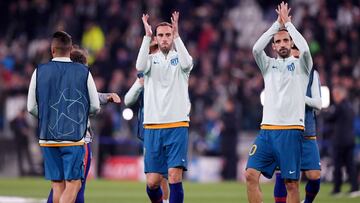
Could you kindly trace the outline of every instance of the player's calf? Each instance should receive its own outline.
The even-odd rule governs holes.
[[[183,203],[184,197],[184,192],[182,182],[182,177],[183,169],[181,168],[170,168],[168,172],[169,176],[168,178],[170,191],[170,198],[169,196],[170,203]]]
[[[321,174],[320,170],[310,170],[305,172],[306,177],[309,179],[306,185],[305,190],[306,194],[304,203],[312,203],[317,195],[320,189],[320,178]]]
[[[262,194],[260,190],[259,180],[260,176],[260,172],[254,169],[250,168],[248,168],[245,173],[247,187],[247,191],[248,199],[249,203],[261,203],[262,201]]]
[[[275,203],[286,203],[287,195],[286,187],[283,178],[281,178],[281,173],[276,173],[276,177],[274,191],[274,195]]]
[[[299,185],[299,181],[297,180],[285,180],[285,183],[287,191],[287,199],[289,203],[299,203],[300,201]]]
[[[78,191],[80,190],[81,186],[81,180],[73,180],[69,181],[65,181],[65,189],[61,197],[59,202],[62,203],[74,203],[76,199]]]

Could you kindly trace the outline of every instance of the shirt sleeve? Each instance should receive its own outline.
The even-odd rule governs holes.
[[[31,80],[29,86],[28,96],[27,101],[27,111],[32,115],[36,117],[38,116],[38,105],[36,99],[36,73],[37,71],[35,70],[32,75]]]
[[[143,89],[143,87],[139,81],[139,79],[137,79],[126,94],[124,100],[124,102],[126,106],[130,106],[136,103],[140,94]]]
[[[89,110],[90,114],[96,114],[100,109],[100,103],[98,94],[95,83],[92,76],[90,72],[89,73],[87,83],[88,92],[90,101],[90,108]]]
[[[149,54],[149,50],[151,39],[152,38],[148,36],[144,36],[139,52],[137,58],[136,63],[136,67],[137,71],[147,73],[150,69],[150,64],[149,62],[150,58]]]
[[[175,47],[178,54],[179,60],[180,65],[183,71],[184,70],[185,72],[189,72],[192,70],[193,66],[193,62],[192,58],[188,52],[185,46],[180,37],[178,37],[174,39],[174,41]]]
[[[320,90],[321,86],[318,74],[315,70],[314,72],[313,81],[311,88],[311,93],[312,97],[308,97],[308,96],[305,97],[305,101],[306,105],[307,105],[316,109],[317,110],[321,110],[322,106],[321,94]]]
[[[261,36],[256,42],[253,47],[253,55],[258,66],[262,72],[264,74],[266,71],[267,70],[270,59],[271,58],[267,56],[264,50],[273,37],[278,31],[280,28],[280,23],[276,21],[275,21],[271,27],[264,33]]]
[[[294,43],[298,48],[300,52],[300,54],[299,58],[301,67],[304,67],[309,75],[313,65],[313,63],[309,47],[305,39],[290,21],[285,24],[285,26],[289,33]]]

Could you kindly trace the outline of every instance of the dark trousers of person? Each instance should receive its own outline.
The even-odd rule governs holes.
[[[35,169],[32,155],[29,148],[29,144],[28,140],[20,139],[16,139],[16,143],[17,157],[19,173],[20,176],[30,175],[34,175],[35,171]],[[24,161],[27,161],[29,166],[29,171],[27,171],[25,170]]]
[[[358,181],[356,177],[356,172],[354,156],[354,146],[335,146],[334,145],[333,150],[334,176],[334,180],[333,178],[334,185],[333,192],[335,193],[340,192],[341,187],[342,183],[342,172],[341,168],[345,165],[347,174],[348,175],[351,186],[351,188],[350,192],[355,191],[359,189]]]
[[[224,160],[224,164],[222,172],[222,176],[224,180],[236,180],[237,176],[237,164],[238,160],[236,151],[237,141],[236,136],[224,136],[222,140],[222,155]]]

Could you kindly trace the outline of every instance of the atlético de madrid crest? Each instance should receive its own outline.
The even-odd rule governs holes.
[[[173,58],[175,59],[171,59],[170,62],[172,66],[176,66],[178,63],[178,58]]]
[[[292,63],[288,65],[287,66],[288,71],[294,71],[295,67],[294,63]]]

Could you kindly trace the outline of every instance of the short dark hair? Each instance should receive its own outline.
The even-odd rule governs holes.
[[[57,52],[61,55],[65,55],[71,51],[72,47],[72,39],[70,35],[64,31],[58,31],[54,33],[52,37],[52,46],[55,50]]]
[[[87,63],[87,59],[85,51],[82,49],[73,49],[70,54],[70,59],[74,62],[80,63],[86,65]]]
[[[157,33],[157,28],[161,26],[170,26],[168,27],[172,28],[172,24],[171,24],[167,22],[162,22],[160,23],[155,26],[155,33],[154,33],[156,37]]]
[[[298,47],[294,44],[291,48],[291,49],[298,50],[299,51]]]

